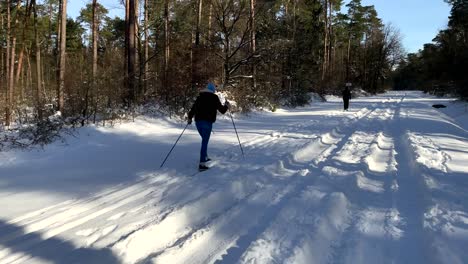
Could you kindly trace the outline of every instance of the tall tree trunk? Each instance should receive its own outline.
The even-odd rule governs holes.
[[[128,12],[128,31],[127,62],[127,79],[128,77],[127,86],[127,105],[129,106],[134,103],[135,93],[135,52],[136,54],[135,41],[135,0],[129,0]]]
[[[224,41],[224,62],[223,81],[223,85],[226,87],[228,85],[230,78],[229,66],[230,64],[230,40],[228,36]]]
[[[297,0],[292,0],[293,2],[293,8],[292,6],[293,12],[292,10],[293,16],[292,35],[292,39],[295,44],[293,45],[296,45],[295,39],[296,41],[297,21],[297,15],[296,17],[297,11]]]
[[[142,88],[141,77],[141,72],[137,74],[137,70],[141,71],[142,70],[141,63],[141,40],[139,30],[140,30],[139,21],[139,13],[140,9],[139,4],[139,0],[135,0],[134,19],[134,33],[133,38],[134,36],[135,54],[135,74],[136,88],[135,92],[136,100],[140,96]],[[136,79],[137,75],[140,78]]]
[[[149,25],[148,21],[149,17],[148,12],[148,0],[144,0],[144,35],[145,39],[144,46],[144,76],[143,74],[144,81],[143,90],[143,94],[146,94],[148,87],[148,80],[149,64],[148,59],[149,61],[149,31],[148,27]]]
[[[93,0],[92,3],[92,29],[91,27],[92,33],[92,78],[91,87],[88,86],[86,89],[85,98],[85,103],[84,108],[82,112],[83,117],[82,126],[84,125],[84,119],[88,120],[88,114],[90,99],[94,100],[95,104],[97,103],[96,92],[97,86],[96,81],[97,75],[98,53],[98,20],[96,10],[97,12],[97,0]],[[94,109],[94,114],[96,114],[96,106]]]
[[[200,63],[202,59],[201,56],[202,48],[200,45],[201,26],[202,16],[203,4],[203,0],[198,0],[197,18],[196,22],[195,37],[194,45],[192,46],[191,61],[191,87],[194,89],[201,85],[201,65]],[[192,35],[193,36],[193,32]]]
[[[363,85],[365,89],[368,89],[368,83],[367,78],[368,80],[367,67],[367,44],[368,38],[367,33],[365,33],[364,38],[364,55],[363,72]]]
[[[61,0],[62,4],[61,13],[61,18],[60,25],[61,23],[60,46],[60,58],[58,87],[57,88],[58,106],[58,110],[63,114],[64,106],[64,96],[65,82],[66,60],[66,34],[67,12],[67,0]]]
[[[48,10],[49,14],[48,19],[48,40],[50,40],[46,42],[46,54],[47,52],[51,54],[53,53],[53,44],[52,42],[48,42],[52,40],[52,35],[53,29],[52,25],[53,15],[53,8],[52,1],[49,2]]]
[[[97,7],[97,0],[93,0],[92,5],[92,21],[93,19],[92,26],[92,44],[93,48],[92,67],[92,71],[93,87],[95,84],[95,79],[97,75],[97,66],[98,58],[97,54],[98,48],[98,24],[97,26],[98,22],[96,11]]]
[[[22,74],[23,65],[24,55],[25,48],[23,46],[20,51],[18,58],[18,64],[16,72],[15,81],[14,81],[16,84],[19,83],[21,74]],[[22,44],[24,45],[24,43]],[[23,39],[24,41],[24,38]]]
[[[125,71],[124,85],[125,89],[128,89],[128,56],[129,36],[129,7],[130,3],[128,2],[131,0],[125,0],[125,31],[124,58],[124,73]],[[124,101],[128,100],[127,96],[129,95],[125,95]],[[124,93],[127,94],[128,91]]]
[[[328,51],[327,64],[328,68],[327,70],[328,72],[328,76],[331,76],[332,73],[333,75],[332,55],[333,49],[333,28],[332,17],[333,3],[331,0],[329,3],[328,26]]]
[[[26,50],[26,60],[27,70],[25,70],[26,79],[25,82],[25,87],[29,89],[29,88],[34,89],[32,85],[31,78],[32,72],[30,60],[31,54],[30,50]],[[25,93],[25,91],[21,91],[24,93]]]
[[[3,91],[2,86],[4,81],[3,79],[5,70],[4,57],[3,47],[0,53],[0,93]],[[0,34],[5,35],[7,34],[4,31],[4,15],[2,14],[0,14]]]
[[[208,40],[211,45],[212,35],[212,25],[213,9],[213,4],[211,0],[210,3],[209,9],[208,22]]]
[[[254,54],[256,53],[256,38],[255,9],[255,0],[250,0],[250,24],[251,22],[250,41],[251,53]],[[256,88],[257,84],[256,79],[256,68],[255,61],[252,65],[252,86],[254,90],[254,94],[256,94]]]
[[[163,80],[164,85],[164,89],[167,90],[168,80],[168,73],[169,63],[170,53],[169,32],[169,0],[165,0],[164,9],[164,32],[165,37],[164,48],[164,82]]]
[[[8,78],[8,87],[7,100],[8,110],[7,117],[8,115],[7,122],[10,124],[12,118],[12,114],[14,106],[15,78],[15,71],[16,49],[16,44],[17,40],[16,31],[18,23],[18,13],[16,13],[14,21],[14,25],[13,32],[10,32],[12,37],[12,43],[10,49],[11,54],[10,55],[10,66]],[[20,7],[21,2],[18,2],[17,9],[17,11]]]
[[[0,52],[0,100],[2,100],[3,94],[4,85],[5,67],[4,60],[4,56],[3,47],[2,50]],[[4,32],[4,18],[3,14],[0,14],[0,34],[5,35],[6,35]]]
[[[8,85],[9,88],[7,96],[8,100],[8,116],[7,120],[10,124],[12,116],[11,118],[11,116],[13,111],[15,83],[14,82],[14,76],[16,49],[16,42],[17,38],[13,33],[12,46],[11,44],[10,69]]]
[[[10,0],[6,0],[7,10],[7,16],[6,47],[6,69],[5,74],[6,92],[6,96],[5,117],[5,125],[8,126],[10,125],[10,101],[7,99],[9,98],[8,94],[10,89],[9,85],[10,65],[10,51],[11,23],[11,12],[10,7],[11,3]]]
[[[55,47],[56,54],[58,54],[56,58],[57,60],[56,75],[57,87],[57,91],[58,89],[59,80],[60,72],[60,48],[62,25],[60,21],[61,21],[62,17],[62,0],[59,0],[59,11],[57,15],[57,38],[55,44],[56,44]]]
[[[23,18],[22,38],[20,38],[24,41],[21,43],[21,47],[18,60],[18,64],[16,73],[15,82],[17,84],[19,83],[21,75],[22,75],[23,71],[23,64],[24,56],[26,41],[26,32],[28,31],[30,16],[31,11],[31,7],[29,1],[30,0],[26,0],[25,8],[25,12]],[[32,1],[31,4],[32,6]]]
[[[326,78],[328,69],[328,63],[327,65],[328,59],[328,45],[329,39],[328,41],[329,36],[328,23],[329,23],[328,18],[328,1],[330,0],[325,0],[324,3],[324,9],[323,7],[324,13],[323,11],[324,17],[324,34],[323,55],[322,75],[322,82],[324,82]]]
[[[41,64],[41,56],[40,43],[38,31],[37,11],[36,8],[36,0],[32,0],[33,5],[34,19],[34,31],[35,41],[36,65],[36,72],[37,78],[35,94],[36,100],[36,107],[38,115],[38,119],[42,121],[43,115],[43,109],[42,111],[43,104],[41,88],[42,83]]]
[[[198,8],[196,26],[195,47],[196,46],[197,48],[200,44],[200,31],[202,16],[203,0],[198,0]]]
[[[351,36],[349,36],[348,41],[347,49],[347,53],[346,70],[346,82],[350,82],[351,81],[350,78],[349,73],[350,75],[350,56],[351,40]]]

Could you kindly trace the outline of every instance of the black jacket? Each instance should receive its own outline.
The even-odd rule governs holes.
[[[216,119],[217,111],[219,111],[223,114],[227,111],[228,107],[226,105],[222,105],[217,95],[210,92],[201,92],[197,98],[188,115],[189,120],[192,120],[193,116],[195,116],[195,121],[209,121],[213,123],[217,120]]]
[[[343,100],[347,100],[351,99],[351,93],[348,89],[344,89],[346,90],[343,90],[342,94]]]

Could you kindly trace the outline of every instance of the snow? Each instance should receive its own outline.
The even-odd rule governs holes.
[[[186,124],[163,118],[141,117],[132,122],[118,124],[113,127],[88,127],[79,129],[76,136],[67,136],[66,143],[58,142],[47,146],[42,150],[0,152],[0,263],[308,263],[468,263],[468,114],[466,103],[449,98],[438,98],[415,91],[400,91],[352,99],[349,111],[343,111],[341,98],[329,97],[327,102],[314,101],[310,106],[293,109],[278,109],[274,112],[256,112],[246,116],[234,116],[245,154],[243,159],[229,116],[219,115],[210,141],[209,152],[214,167],[204,173],[196,173],[200,139],[193,124],[187,129],[163,168],[158,168]],[[430,107],[436,103],[444,103],[448,108],[438,109]]]

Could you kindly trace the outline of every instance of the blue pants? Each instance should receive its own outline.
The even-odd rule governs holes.
[[[200,154],[200,162],[206,162],[207,160],[207,152],[208,144],[210,137],[212,129],[212,122],[206,121],[200,120],[202,121],[196,121],[196,126],[199,133],[202,139],[201,149]]]

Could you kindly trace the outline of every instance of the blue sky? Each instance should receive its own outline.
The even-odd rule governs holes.
[[[391,23],[399,29],[403,37],[403,45],[407,52],[416,52],[423,47],[424,43],[430,43],[437,34],[439,30],[446,28],[451,7],[442,0],[362,0],[362,5],[374,5],[379,15],[383,20],[385,24]]]
[[[386,24],[391,23],[399,29],[403,37],[403,45],[407,52],[416,52],[423,47],[424,43],[430,43],[436,35],[438,31],[446,27],[450,10],[450,6],[442,0],[362,0],[362,5],[374,5],[379,15]],[[119,0],[97,0],[102,4],[109,9],[110,16],[123,15],[124,10]],[[79,10],[91,0],[69,0],[68,15],[72,17],[78,16]]]
[[[109,16],[113,17],[116,16],[120,16],[122,17],[124,13],[124,7],[121,3],[121,0],[97,0],[100,4],[104,5],[109,11]],[[68,0],[68,10],[67,12],[69,17],[71,17],[75,18],[79,15],[80,9],[84,7],[86,4],[91,2],[91,0]]]

